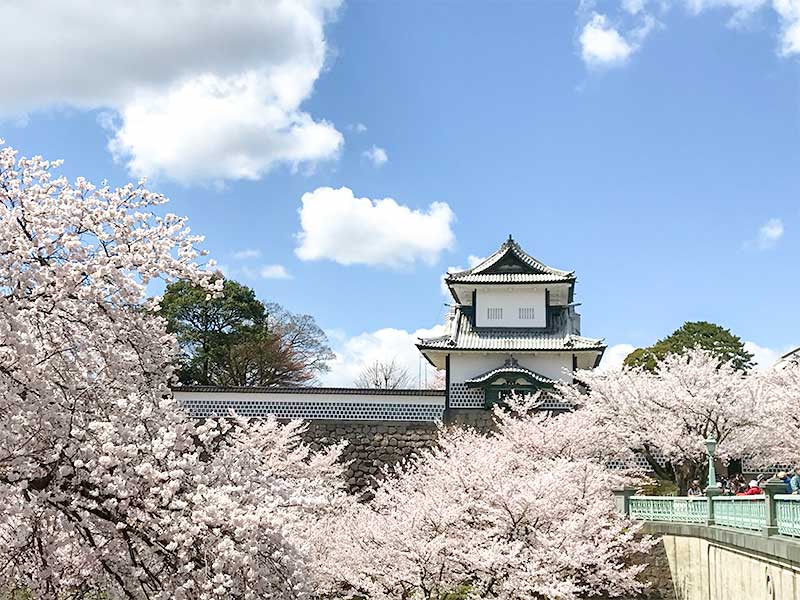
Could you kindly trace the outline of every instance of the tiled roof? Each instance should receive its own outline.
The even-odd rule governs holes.
[[[603,341],[572,334],[537,331],[529,328],[475,328],[470,319],[460,308],[456,308],[449,321],[447,335],[431,338],[421,339],[417,346],[421,350],[429,349],[456,350],[497,350],[520,351],[571,351],[594,350],[602,351],[606,347]]]
[[[527,253],[510,236],[497,251],[474,267],[468,270],[447,274],[444,280],[448,283],[540,283],[571,282],[575,280],[574,272],[556,269],[546,265]]]
[[[447,279],[448,283],[481,284],[486,283],[567,283],[575,279],[572,275],[565,276],[542,273],[543,274],[525,273],[485,273],[475,274],[464,272],[461,273],[448,274]]]
[[[783,354],[779,360],[775,362],[772,368],[779,369],[783,369],[787,367],[796,365],[800,364],[800,347]]]
[[[172,392],[233,393],[297,394],[367,395],[412,396],[444,396],[445,390],[419,389],[383,389],[363,388],[292,386],[260,387],[254,386],[222,386],[200,385],[183,385],[173,387]]]
[[[516,360],[512,358],[507,360],[503,366],[488,371],[465,382],[468,386],[481,384],[490,380],[497,375],[502,374],[517,374],[526,376],[531,379],[544,384],[551,384],[555,381],[532,370],[518,364]]]

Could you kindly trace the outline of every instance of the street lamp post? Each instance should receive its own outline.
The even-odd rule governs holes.
[[[708,462],[708,485],[706,490],[707,502],[707,518],[706,525],[714,525],[714,497],[721,494],[722,490],[717,487],[715,468],[715,453],[717,441],[713,435],[704,440],[707,452]]]
[[[716,488],[715,459],[714,455],[717,443],[716,439],[711,434],[705,441],[708,459],[708,490]]]

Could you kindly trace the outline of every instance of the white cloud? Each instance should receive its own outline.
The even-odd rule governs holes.
[[[256,249],[245,249],[240,251],[234,252],[232,255],[234,259],[241,260],[245,260],[250,259],[257,258],[261,256],[260,250]]]
[[[344,138],[328,121],[315,122],[309,115],[294,108],[286,109],[272,103],[272,82],[255,72],[241,76],[223,79],[208,75],[185,82],[163,93],[140,96],[120,109],[121,125],[114,129],[109,148],[116,161],[126,163],[131,173],[138,176],[163,174],[186,184],[195,180],[217,181],[229,179],[258,179],[278,164],[283,163],[296,170],[303,164],[312,169],[314,163],[336,157]]]
[[[384,166],[383,165],[388,162],[388,155],[385,149],[373,145],[371,148],[364,152],[363,151],[363,156],[372,163],[376,167]]]
[[[720,9],[731,9],[733,13],[727,24],[732,27],[739,27],[745,24],[748,19],[754,14],[764,7],[769,4],[769,0],[685,0],[685,3],[690,12],[696,15],[707,10]]]
[[[614,345],[607,348],[598,367],[598,371],[604,372],[614,370],[621,367],[625,358],[636,348],[632,345],[623,343]]]
[[[733,13],[727,24],[732,27],[742,27],[758,12],[769,7],[773,9],[778,20],[780,28],[780,37],[779,54],[785,57],[800,54],[800,1],[794,0],[684,0],[690,11],[694,14],[713,9],[729,9]]]
[[[254,266],[246,265],[234,266],[226,264],[220,264],[216,266],[223,273],[226,278],[233,279],[245,279],[249,280],[266,279],[293,279],[292,275],[288,272],[284,266],[279,264],[268,264],[260,266]]]
[[[622,64],[626,62],[635,49],[616,29],[609,24],[607,19],[604,15],[595,13],[592,17],[584,26],[579,38],[582,58],[587,65],[596,67],[601,66],[613,66]]]
[[[760,346],[754,342],[750,341],[744,341],[744,349],[754,355],[754,360],[757,369],[767,369],[774,365],[777,360],[786,352],[791,348],[778,350]]]
[[[441,276],[440,284],[440,288],[443,295],[447,297],[451,297],[448,287],[444,280],[447,273],[452,273],[466,270],[466,268],[462,266],[449,266],[447,269],[445,274]],[[467,258],[468,268],[472,268],[484,260],[484,258],[473,255],[469,255]]]
[[[746,245],[762,250],[773,248],[782,237],[784,233],[784,229],[783,222],[777,218],[770,219],[759,228],[755,239]]]
[[[784,56],[790,56],[800,53],[800,3],[796,0],[774,0],[773,5],[780,19],[782,32],[781,33],[781,42],[780,53]]]
[[[279,164],[310,168],[319,161],[335,158],[344,138],[329,122],[315,119],[299,107],[309,97],[325,63],[327,47],[323,29],[338,8],[339,0],[309,0],[302,2],[263,2],[259,0],[168,2],[149,0],[98,4],[89,0],[67,0],[55,4],[41,0],[4,4],[4,21],[16,24],[0,36],[0,55],[24,57],[24,60],[0,61],[0,79],[7,82],[0,97],[0,115],[10,117],[42,109],[64,107],[106,111],[102,120],[112,135],[108,149],[136,175],[165,175],[180,181],[258,178]]]
[[[622,0],[622,8],[628,13],[632,15],[638,14],[644,11],[645,5],[645,0]]]
[[[443,335],[445,329],[441,324],[429,329],[422,329],[412,332],[400,329],[386,328],[371,332],[366,332],[348,339],[341,331],[327,332],[333,344],[336,358],[329,363],[331,371],[322,376],[322,384],[330,386],[352,386],[364,365],[379,360],[395,360],[409,372],[412,387],[425,387],[426,377],[429,384],[433,381],[435,371],[414,346],[419,337],[431,337]]]
[[[287,271],[283,265],[277,264],[273,264],[271,265],[265,265],[260,268],[259,273],[260,276],[265,279],[291,279],[291,275]]]
[[[356,133],[363,133],[367,131],[368,129],[366,125],[362,123],[358,122],[360,123],[351,124],[347,126],[348,130],[352,131]]]
[[[753,17],[762,11],[772,9],[778,21],[780,28],[778,53],[783,56],[789,56],[800,54],[800,1],[796,0],[682,0],[682,4],[686,7],[690,15],[694,15],[713,10],[725,10],[730,11],[730,16],[727,22],[727,27],[738,28],[747,27]],[[632,15],[645,14],[646,0],[621,0],[622,9]],[[659,2],[661,12],[666,11],[676,1],[663,0]]]
[[[416,210],[400,204],[391,198],[378,199],[356,198],[351,189],[344,187],[337,189],[322,187],[302,195],[300,213],[301,231],[297,236],[300,245],[294,251],[301,260],[331,260],[343,265],[359,264],[387,266],[397,268],[411,265],[417,261],[434,264],[442,251],[451,247],[456,239],[451,227],[455,215],[446,203],[434,202],[426,210]]]

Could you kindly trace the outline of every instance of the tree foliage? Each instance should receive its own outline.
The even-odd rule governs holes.
[[[455,429],[444,432],[438,448],[424,454],[382,485],[371,504],[353,506],[326,536],[330,544],[329,559],[324,567],[337,595],[371,600],[465,598],[576,600],[592,596],[615,597],[636,593],[641,587],[636,577],[643,567],[633,565],[630,558],[649,549],[650,541],[637,538],[638,528],[615,511],[611,488],[629,481],[625,474],[606,469],[608,439],[593,425],[589,411],[556,416],[528,415],[527,406],[517,404],[515,413],[498,412],[498,431],[488,437],[471,430]]]
[[[712,435],[717,441],[716,456],[722,460],[769,455],[772,447],[785,447],[784,435],[765,435],[766,427],[783,419],[782,414],[769,400],[774,391],[769,374],[743,374],[734,361],[722,362],[717,353],[693,348],[682,354],[670,354],[657,364],[654,373],[642,367],[622,369],[606,373],[586,371],[578,374],[580,381],[588,387],[588,394],[574,386],[561,386],[562,391],[569,400],[582,405],[596,414],[609,434],[643,455],[656,475],[676,482],[681,492],[685,493],[692,479],[704,479],[708,465],[705,439]]]
[[[408,386],[411,379],[409,372],[405,367],[398,363],[396,359],[393,358],[388,360],[376,360],[363,366],[355,382],[356,387],[368,389],[385,389],[389,390],[402,388]]]
[[[785,412],[797,396],[790,394],[766,404],[738,370],[697,351],[666,359],[656,375],[637,369],[590,380],[590,396],[575,397],[584,408],[557,416],[529,414],[534,402],[509,402],[514,412],[497,411],[497,431],[485,437],[471,430],[445,431],[439,448],[404,466],[381,486],[371,504],[356,503],[342,494],[341,446],[314,454],[301,442],[302,424],[281,425],[272,419],[190,419],[169,391],[179,350],[176,334],[191,352],[204,351],[190,373],[248,383],[274,367],[274,359],[260,349],[245,352],[255,335],[274,336],[307,368],[320,353],[313,322],[259,303],[245,287],[229,284],[226,302],[222,280],[198,266],[198,242],[183,218],[160,213],[166,199],[140,185],[115,188],[54,177],[55,162],[20,158],[8,147],[0,149],[0,591],[25,590],[34,600],[82,598],[100,594],[130,600],[195,600],[276,598],[367,597],[371,600],[465,598],[576,600],[592,596],[623,596],[639,591],[641,566],[629,559],[652,546],[613,506],[611,487],[632,481],[628,473],[608,469],[609,460],[630,460],[630,448],[652,440],[674,464],[699,459],[698,437],[716,432],[723,454],[748,451],[750,441],[740,423],[744,404]],[[154,279],[185,282],[169,290],[165,312],[177,314],[170,332],[156,302],[143,294]],[[213,353],[220,335],[226,352]],[[767,387],[773,379],[752,379]]]
[[[162,315],[168,320],[168,329],[176,334],[182,352],[178,373],[181,382],[187,384],[231,386],[260,386],[297,385],[312,382],[318,374],[328,371],[327,361],[334,358],[324,333],[309,315],[294,315],[273,302],[266,304],[258,300],[253,290],[235,281],[225,280],[222,297],[208,297],[204,290],[185,281],[173,282],[167,289],[161,301]]]
[[[757,373],[763,391],[760,399],[763,404],[761,411],[766,414],[760,436],[765,442],[757,455],[763,459],[763,464],[800,464],[800,364],[796,361],[787,361],[782,367],[763,371]]]
[[[71,183],[52,174],[58,163],[18,157],[10,147],[0,148],[0,590],[26,589],[34,599],[81,598],[98,591],[129,600],[192,600],[307,597],[313,593],[308,528],[329,511],[338,512],[339,484],[338,448],[314,456],[300,441],[300,424],[282,426],[269,418],[255,424],[229,420],[195,423],[172,400],[169,384],[178,345],[143,292],[153,279],[187,280],[212,297],[220,291],[220,282],[197,266],[199,238],[191,235],[183,217],[156,214],[167,200],[141,186],[96,187],[82,178]]]
[[[658,365],[667,355],[683,353],[692,348],[699,348],[713,353],[725,362],[730,362],[735,369],[742,371],[747,371],[753,367],[753,355],[745,349],[742,340],[730,332],[730,330],[709,322],[701,321],[697,322],[687,322],[669,336],[658,341],[650,347],[636,349],[625,358],[624,365],[632,367],[643,367],[651,371],[655,371]]]

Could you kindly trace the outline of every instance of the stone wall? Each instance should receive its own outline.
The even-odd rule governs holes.
[[[440,428],[434,423],[429,422],[309,420],[304,439],[314,451],[342,440],[349,442],[343,453],[343,461],[350,463],[346,471],[347,489],[352,493],[364,495],[367,500],[371,497],[370,489],[375,487],[384,467],[392,467],[420,451],[435,446]],[[451,410],[447,420],[449,425],[474,428],[480,431],[489,431],[492,426],[492,412],[484,410]]]
[[[493,412],[490,410],[478,409],[480,410],[460,409],[449,409],[445,415],[446,422],[450,425],[464,427],[468,427],[485,432],[492,430],[493,426]]]
[[[359,494],[365,499],[372,498],[371,489],[380,478],[384,467],[392,467],[416,453],[435,445],[438,434],[437,424],[424,422],[364,421],[310,421],[304,439],[315,451],[343,440],[348,442],[343,454],[343,460],[349,463],[346,473],[346,482],[349,492]]]

